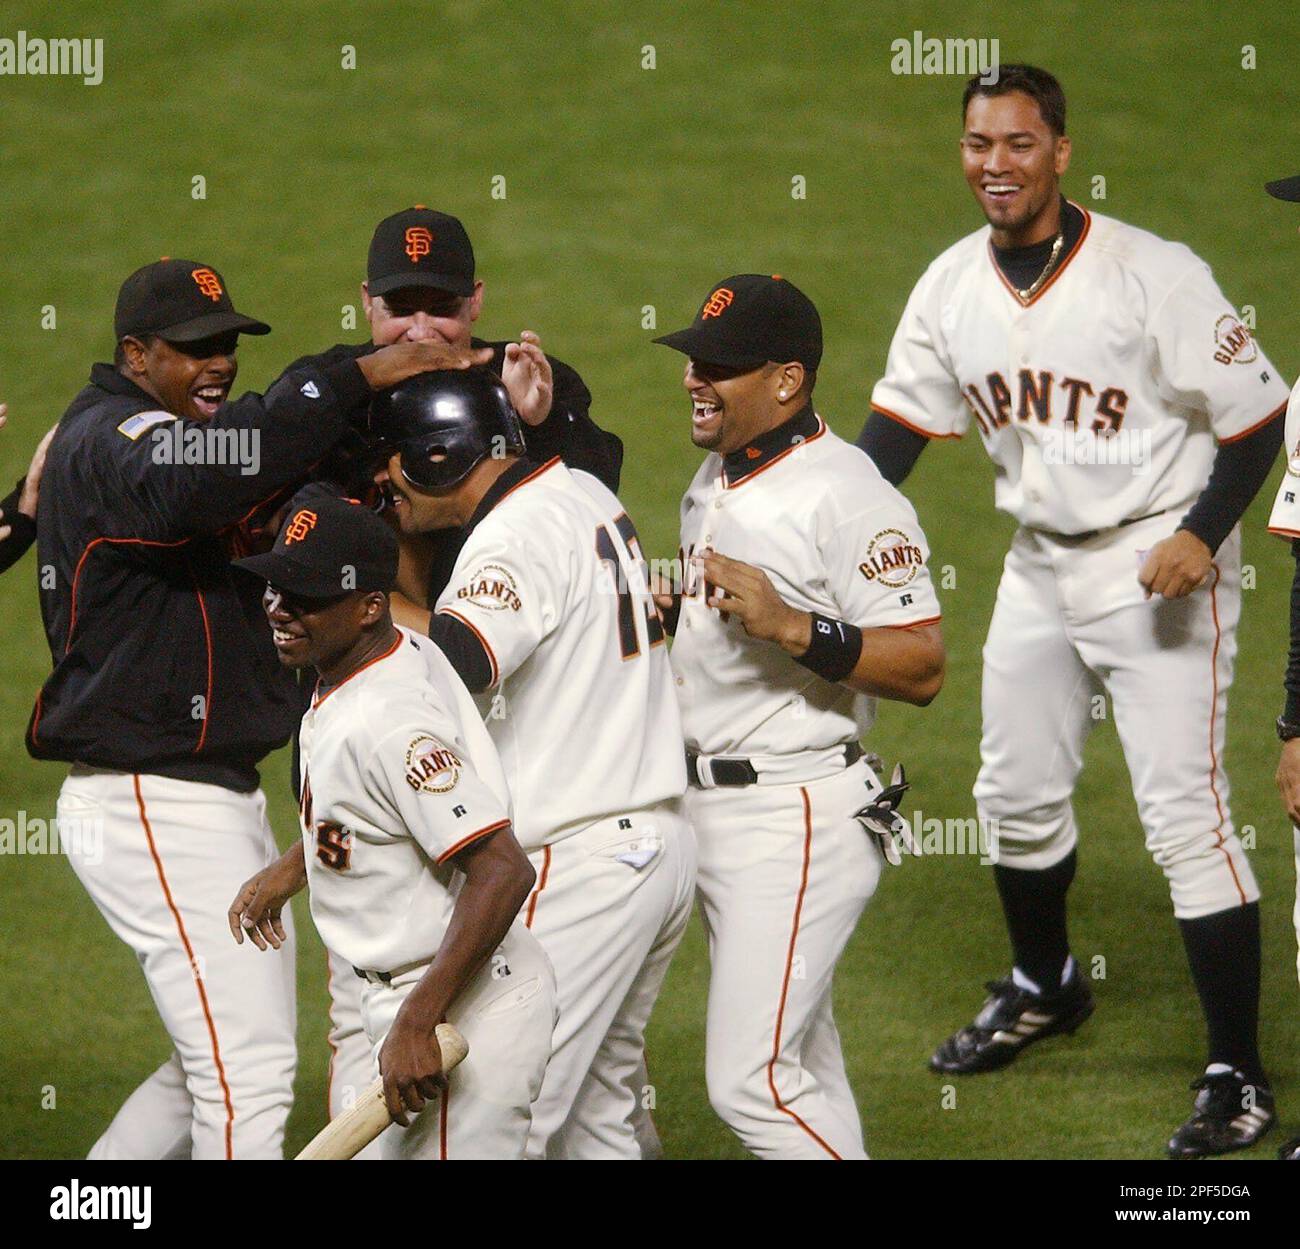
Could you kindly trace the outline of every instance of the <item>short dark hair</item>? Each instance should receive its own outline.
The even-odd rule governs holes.
[[[989,84],[980,76],[972,77],[967,83],[963,94],[962,107],[963,126],[971,99],[976,96],[997,96],[1016,91],[1022,92],[1036,101],[1044,121],[1055,136],[1064,136],[1066,132],[1066,99],[1059,81],[1048,71],[1026,64],[1004,64],[999,67],[997,80]]]

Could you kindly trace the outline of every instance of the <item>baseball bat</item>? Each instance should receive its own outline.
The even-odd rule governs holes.
[[[331,1120],[296,1157],[295,1160],[348,1160],[372,1141],[392,1122],[383,1094],[383,1082],[381,1078],[367,1088],[353,1107]],[[451,1024],[441,1022],[436,1028],[436,1036],[441,1050],[443,1074],[449,1074],[468,1055],[468,1046],[462,1034]]]

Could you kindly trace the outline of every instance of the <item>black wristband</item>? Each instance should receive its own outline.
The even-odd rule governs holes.
[[[812,612],[811,642],[804,655],[797,658],[797,662],[829,682],[838,683],[850,675],[856,666],[862,650],[862,631],[857,626]]]

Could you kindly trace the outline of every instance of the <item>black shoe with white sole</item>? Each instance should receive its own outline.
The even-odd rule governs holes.
[[[1238,1070],[1200,1076],[1190,1087],[1197,1092],[1192,1116],[1175,1132],[1167,1146],[1169,1157],[1183,1159],[1219,1155],[1251,1147],[1276,1124],[1273,1093],[1267,1085],[1250,1083]]]
[[[1057,993],[1049,995],[1036,994],[1017,987],[1011,977],[987,983],[990,994],[973,1023],[954,1034],[937,1049],[930,1059],[930,1068],[940,1074],[972,1074],[995,1070],[1007,1065],[1028,1045],[1052,1035],[1073,1032],[1093,1013],[1095,1003],[1087,983],[1076,969],[1070,980]]]

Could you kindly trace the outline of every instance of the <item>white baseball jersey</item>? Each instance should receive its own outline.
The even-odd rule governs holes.
[[[479,700],[500,755],[516,810],[516,834],[527,851],[535,850],[605,817],[648,807],[683,794],[686,781],[681,727],[661,619],[649,593],[645,567],[633,525],[616,497],[588,473],[570,472],[557,458],[533,470],[521,463],[500,480],[505,489],[470,533],[435,610],[453,616],[478,634],[492,664],[492,687]]]
[[[884,378],[874,387],[872,406],[927,437],[960,437],[973,417],[996,470],[995,504],[1024,525],[1066,535],[1116,527],[1120,522],[1190,505],[1208,481],[1216,442],[1239,439],[1274,416],[1286,399],[1286,385],[1220,291],[1208,267],[1185,246],[1083,209],[1084,232],[1042,289],[1026,302],[1016,293],[995,263],[987,226],[957,242],[934,261],[916,285],[894,336]]]
[[[763,569],[787,604],[866,628],[911,626],[938,621],[940,610],[926,564],[929,549],[911,504],[883,478],[867,455],[835,435],[810,409],[735,456],[707,455],[684,497],[680,516],[685,591],[672,653],[686,742],[702,754],[761,756],[830,748],[859,738],[874,721],[875,700],[822,679],[772,643],[749,638],[740,621],[706,605],[709,591],[690,560],[704,548]]]
[[[299,728],[302,772],[300,809],[312,915],[324,943],[353,966],[382,972],[432,958],[443,941],[461,879],[450,860],[476,839],[510,826],[510,797],[495,749],[470,694],[445,657],[431,641],[399,628],[399,637],[386,652],[336,686],[317,693]]]
[[[1300,475],[1300,381],[1297,381],[1289,400],[1285,421],[1284,450],[1287,457],[1286,472],[1280,484],[1268,522],[1269,532],[1292,539],[1300,539]]]

